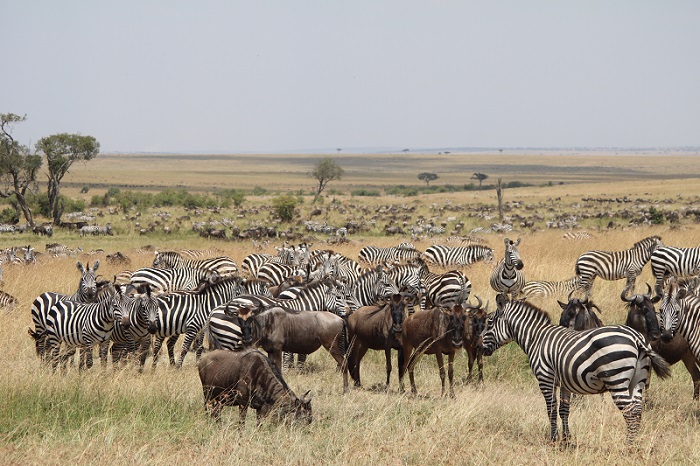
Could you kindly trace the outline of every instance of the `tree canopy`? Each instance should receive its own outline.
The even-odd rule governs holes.
[[[481,173],[474,173],[471,179],[477,179],[479,182],[479,187],[483,186],[482,185],[482,182],[488,178],[488,175]]]
[[[77,134],[60,133],[42,138],[36,144],[37,149],[46,155],[48,167],[48,197],[54,223],[59,224],[62,211],[60,204],[60,183],[62,179],[69,170],[72,164],[77,161],[90,161],[99,154],[100,144],[94,137]]]
[[[314,198],[314,202],[317,200],[321,193],[325,188],[328,182],[341,179],[344,172],[343,168],[338,165],[334,160],[328,157],[322,159],[315,165],[313,170],[308,174],[319,182],[316,188],[316,193]]]
[[[429,186],[430,181],[433,181],[439,178],[437,174],[429,172],[425,172],[421,173],[417,176],[419,180],[425,181],[427,186]]]

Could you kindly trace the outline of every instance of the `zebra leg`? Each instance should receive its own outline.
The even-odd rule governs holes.
[[[156,367],[160,350],[165,339],[165,337],[162,337],[158,336],[157,338],[156,336],[153,346],[153,359],[152,366],[154,370]]]
[[[570,434],[568,422],[570,409],[570,403],[571,393],[567,390],[562,387],[560,391],[559,416],[562,421],[562,440],[567,443],[569,442],[570,438]]]
[[[180,335],[174,335],[169,337],[166,344],[168,352],[169,360],[171,366],[175,366],[174,348],[176,343],[179,336]]]
[[[200,331],[197,335],[197,337],[195,341],[195,348],[196,360],[198,363],[200,359],[204,349],[203,343],[204,341],[204,331]]]
[[[147,358],[148,354],[149,347],[151,346],[151,337],[150,335],[145,338],[138,344],[139,356],[139,371],[142,372],[145,365],[145,362]]]
[[[108,361],[108,357],[110,346],[110,341],[109,339],[105,341],[100,343],[99,348],[99,353],[101,364],[101,365],[104,369],[107,365]]]
[[[294,364],[294,353],[287,352],[283,352],[283,368],[286,369],[292,368]]]
[[[181,368],[185,357],[189,351],[190,347],[198,334],[188,331],[185,336],[181,350],[180,357],[175,366],[177,369]]]
[[[299,353],[297,356],[297,367],[299,370],[303,370],[305,365],[306,360],[308,356],[307,354]]]
[[[637,275],[634,271],[629,271],[627,277],[625,289],[624,290],[626,296],[630,290],[634,291]]]
[[[552,442],[556,442],[558,434],[557,421],[557,401],[555,388],[552,381],[543,381],[539,383],[540,389],[545,399],[548,417],[550,422],[550,439]]]

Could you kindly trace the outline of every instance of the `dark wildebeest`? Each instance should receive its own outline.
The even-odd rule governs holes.
[[[254,407],[259,422],[270,413],[274,413],[273,419],[278,422],[287,419],[312,423],[311,400],[308,391],[300,400],[284,381],[278,368],[262,353],[255,349],[249,348],[239,351],[216,350],[204,355],[197,364],[204,395],[205,410],[209,411],[211,418],[218,421],[223,406],[239,406],[240,424],[244,424],[248,407]]]
[[[579,331],[602,327],[603,323],[593,310],[601,312],[600,308],[586,298],[582,300],[577,298],[572,298],[573,291],[569,293],[567,304],[557,300],[562,310],[559,325]]]
[[[660,355],[672,366],[681,360],[692,377],[693,385],[693,399],[698,399],[700,394],[700,363],[691,351],[687,340],[677,332],[670,341],[666,342],[660,339],[660,331],[657,317],[653,303],[660,301],[657,297],[651,298],[651,288],[648,284],[648,293],[644,295],[635,295],[630,298],[626,298],[624,290],[620,297],[626,303],[629,309],[625,325],[633,328],[641,333],[651,345],[652,349]]]
[[[482,353],[479,349],[480,340],[480,336],[486,326],[487,313],[486,309],[481,308],[482,302],[477,295],[475,296],[478,302],[477,306],[473,308],[467,313],[467,317],[464,328],[464,347],[468,360],[468,371],[467,382],[474,380],[472,375],[474,363],[476,360],[478,369],[478,382],[483,383],[483,364]]]
[[[403,329],[402,325],[406,317],[406,303],[401,294],[394,294],[387,304],[380,306],[362,306],[347,317],[348,335],[351,345],[348,362],[348,369],[357,387],[361,386],[360,375],[360,363],[368,349],[379,350],[384,350],[386,359],[386,387],[388,388],[390,380],[390,374],[392,369],[391,360],[391,349],[401,350],[401,334]],[[399,367],[401,362],[399,357]]]
[[[330,312],[306,311],[294,311],[275,306],[249,318],[251,324],[254,342],[265,350],[278,368],[282,368],[282,352],[311,354],[323,346],[336,361],[343,374],[343,391],[348,392],[348,372],[345,364],[346,334],[346,324],[343,318]]]
[[[243,307],[233,310],[227,302],[225,305],[215,308],[212,312],[205,330],[209,345],[209,350],[219,349],[234,350],[238,350],[249,347],[253,344],[251,321],[247,320],[251,315],[252,309]]]
[[[464,345],[464,327],[467,314],[463,306],[458,304],[449,311],[434,308],[412,314],[404,321],[402,336],[402,363],[399,369],[399,377],[400,387],[403,392],[403,377],[408,367],[412,393],[417,393],[414,377],[414,366],[422,354],[436,354],[442,386],[442,395],[445,396],[445,372],[443,354],[448,354],[448,373],[450,389],[450,396],[454,398],[453,381],[453,363],[456,351]]]

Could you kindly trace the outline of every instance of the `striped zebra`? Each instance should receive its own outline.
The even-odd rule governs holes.
[[[48,312],[53,305],[58,302],[64,300],[70,300],[79,302],[90,303],[96,300],[98,293],[97,277],[96,272],[100,264],[99,260],[98,259],[91,268],[88,262],[86,268],[79,260],[76,264],[77,269],[81,272],[81,275],[77,291],[71,295],[49,292],[45,292],[39,295],[33,302],[31,308],[31,315],[34,326],[34,330],[28,329],[29,334],[35,341],[35,345],[37,356],[42,360],[46,360],[47,354],[46,328]]]
[[[229,257],[223,256],[206,259],[189,259],[184,257],[179,253],[175,251],[156,251],[152,267],[162,269],[175,269],[189,267],[204,270],[209,270],[218,273],[220,277],[224,278],[238,275],[238,267],[235,261]]]
[[[411,243],[402,243],[396,246],[385,248],[373,246],[366,246],[361,249],[358,254],[359,262],[366,267],[372,267],[381,264],[388,264],[405,263],[421,255],[421,252],[415,249]]]
[[[217,349],[238,350],[246,347],[246,341],[251,338],[251,334],[250,320],[247,326],[246,321],[237,314],[232,313],[227,303],[213,310],[205,330],[210,350]]]
[[[523,265],[518,248],[521,240],[520,237],[514,242],[506,238],[504,239],[505,249],[504,257],[495,267],[490,276],[490,285],[497,293],[506,297],[509,293],[512,299],[516,299],[521,292],[525,282],[525,278],[522,271]]]
[[[345,294],[348,300],[348,304],[352,312],[363,306],[379,305],[377,304],[391,298],[394,294],[398,293],[398,289],[381,265],[379,265],[375,268],[364,273],[355,281],[347,285],[345,289]]]
[[[581,280],[581,288],[586,294],[590,294],[594,279],[598,276],[605,280],[618,280],[626,278],[625,291],[633,290],[636,279],[640,274],[644,266],[650,259],[654,251],[663,245],[659,236],[650,236],[639,241],[627,250],[610,252],[606,251],[589,251],[582,254],[576,262],[575,269],[576,274]]]
[[[68,300],[62,300],[55,303],[49,310],[46,320],[46,333],[47,347],[50,348],[52,364],[54,370],[58,367],[60,346],[64,344],[69,348],[68,352],[61,357],[60,361],[64,366],[68,358],[74,354],[76,348],[81,348],[81,355],[79,369],[92,367],[92,346],[109,340],[114,326],[114,320],[122,317],[122,312],[117,294],[109,283],[110,293],[110,298],[96,303],[84,303]]]
[[[182,249],[178,252],[183,256],[192,259],[197,259],[208,258],[214,256],[220,256],[225,252],[217,248],[209,248],[204,250],[190,249]]]
[[[268,262],[260,267],[256,276],[256,277],[265,281],[271,286],[278,286],[289,277],[297,275],[300,275],[306,279],[306,275],[305,271],[295,266],[272,262]]]
[[[165,339],[168,338],[167,349],[171,365],[180,368],[188,351],[203,330],[211,312],[216,307],[241,295],[243,291],[240,277],[231,277],[207,287],[200,291],[185,291],[168,293],[155,297],[159,309],[155,322],[149,320],[149,329],[155,336],[155,342],[153,348],[153,368],[157,365],[160,350]],[[185,334],[179,359],[175,362],[174,347],[177,339],[180,334]],[[198,359],[201,354],[202,347],[195,344]]]
[[[526,297],[533,297],[537,296],[544,297],[560,295],[567,295],[573,291],[580,289],[581,285],[581,277],[575,276],[566,280],[558,281],[541,281],[539,280],[527,281],[522,288],[522,294]]]
[[[415,259],[413,263],[418,265],[421,280],[426,291],[425,296],[426,301],[422,308],[440,307],[450,310],[456,305],[465,303],[468,299],[471,292],[471,282],[461,271],[455,270],[449,271],[443,274],[431,273],[428,267],[421,259]]]
[[[486,263],[494,262],[494,256],[493,249],[489,247],[481,245],[461,246],[434,245],[426,249],[423,256],[427,262],[441,267],[468,266],[474,263],[482,260]]]
[[[570,399],[571,394],[595,394],[609,391],[615,404],[622,413],[627,425],[627,439],[630,443],[636,436],[640,427],[642,406],[642,394],[649,376],[650,367],[662,378],[670,377],[670,369],[667,362],[653,351],[640,333],[626,326],[605,326],[595,329],[578,332],[552,324],[550,317],[542,310],[524,301],[506,302],[489,317],[482,338],[482,350],[488,357],[499,347],[513,339],[528,356],[531,366],[545,400],[550,426],[550,439],[555,442],[558,436],[556,386],[561,388],[561,401],[558,409],[562,422],[563,440],[568,442],[570,435],[568,423]]]
[[[436,244],[452,246],[459,246],[463,247],[475,245],[485,246],[489,245],[488,244],[487,240],[482,237],[473,235],[467,235],[463,236],[449,236],[445,238],[435,242],[434,245]]]
[[[387,272],[387,276],[394,284],[396,289],[401,293],[422,296],[426,296],[426,290],[421,277],[421,268],[413,261],[409,264],[399,265],[391,267]],[[420,299],[420,310],[425,310],[425,299]]]
[[[0,290],[0,308],[4,309],[9,312],[15,311],[18,305],[18,301],[15,297],[8,293]]]
[[[662,299],[660,307],[660,321],[661,341],[665,343],[671,342],[676,332],[687,340],[689,348],[694,355],[697,361],[700,361],[700,297],[687,293],[679,287],[675,280],[671,280],[668,288]]]
[[[565,240],[572,241],[577,241],[586,240],[594,238],[595,236],[586,231],[577,231],[575,232],[568,232],[561,237]]]
[[[196,289],[200,286],[213,283],[221,278],[216,271],[186,267],[185,268],[171,269],[144,268],[134,271],[129,278],[129,283],[136,288],[145,286],[149,286],[152,291],[157,292],[187,291]]]
[[[361,267],[358,262],[339,253],[329,250],[313,250],[308,264],[312,271],[324,266],[334,268],[334,275],[336,279],[347,284],[354,283],[360,276],[363,272]]]
[[[660,297],[663,293],[663,282],[670,277],[685,278],[700,275],[700,247],[690,248],[680,248],[660,245],[660,247],[656,248],[651,255],[651,264],[652,272],[655,278],[655,295]]]

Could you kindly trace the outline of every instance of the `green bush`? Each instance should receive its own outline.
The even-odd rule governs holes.
[[[264,195],[268,193],[268,190],[264,188],[257,186],[252,190],[252,194],[255,196],[260,196]]]
[[[13,208],[9,207],[0,211],[0,223],[7,224],[17,224],[19,221],[19,217],[18,212]]]
[[[649,209],[650,221],[651,223],[656,225],[663,224],[665,221],[664,212],[660,209],[658,209],[653,206],[652,205]]]
[[[279,218],[283,221],[289,221],[293,220],[294,216],[294,211],[296,207],[298,202],[297,198],[293,196],[288,194],[289,195],[280,196],[272,199],[273,210]]]
[[[359,188],[361,189],[352,190],[351,192],[351,196],[359,196],[376,197],[380,196],[380,191],[378,190],[374,190],[363,188]]]

